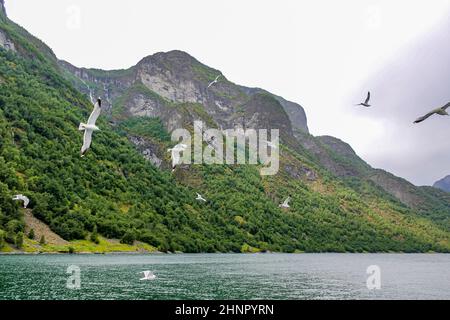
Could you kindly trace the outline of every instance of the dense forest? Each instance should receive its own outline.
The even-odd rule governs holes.
[[[83,239],[94,240],[93,233],[109,239],[120,239],[122,243],[144,242],[163,252],[249,252],[268,251],[291,252],[387,252],[391,251],[420,252],[435,251],[450,252],[450,234],[445,228],[423,217],[368,185],[357,185],[359,193],[351,183],[340,180],[309,158],[286,146],[282,146],[281,155],[282,166],[300,170],[308,168],[318,173],[314,181],[297,179],[283,169],[277,176],[260,177],[258,166],[244,165],[196,165],[179,168],[173,175],[170,170],[159,169],[146,160],[128,139],[128,134],[139,135],[158,142],[164,148],[171,146],[170,136],[159,119],[134,118],[122,119],[119,124],[112,125],[105,117],[100,117],[98,124],[102,131],[94,133],[92,148],[85,158],[80,158],[79,152],[82,141],[82,132],[78,131],[78,124],[87,119],[92,108],[89,98],[78,91],[39,44],[10,21],[2,20],[0,26],[16,43],[19,52],[0,48],[0,247],[12,246],[19,249],[28,238],[20,204],[11,200],[14,194],[22,193],[31,199],[29,207],[34,216],[49,225],[52,230],[67,241]],[[283,211],[278,205],[288,195],[292,195],[292,207]],[[197,191],[207,199],[206,203],[195,201]]]

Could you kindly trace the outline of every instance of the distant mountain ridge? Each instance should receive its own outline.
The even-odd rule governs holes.
[[[450,192],[450,175],[434,183],[433,187],[440,189],[447,192]]]

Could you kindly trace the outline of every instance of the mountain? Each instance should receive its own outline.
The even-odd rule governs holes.
[[[434,183],[433,187],[436,188],[440,189],[446,192],[450,192],[450,176],[446,176],[446,177]]]
[[[118,98],[127,96],[127,100],[122,102],[130,105],[124,110],[113,110],[115,117],[122,111],[128,116],[159,116],[166,110],[164,102],[188,103],[201,104],[208,114],[213,115],[218,127],[241,127],[245,124],[254,127],[260,122],[254,114],[241,114],[239,108],[257,93],[261,96],[265,94],[273,98],[271,102],[275,108],[281,106],[288,118],[289,126],[308,132],[305,110],[299,105],[260,89],[252,89],[236,85],[222,76],[220,80],[211,90],[207,90],[207,85],[222,73],[217,70],[207,67],[185,52],[179,51],[172,51],[167,53],[159,53],[142,59],[137,65],[125,70],[106,71],[94,69],[77,68],[64,61],[60,61],[61,67],[78,78],[73,83],[79,90],[89,95],[106,97],[107,108],[111,111]],[[146,95],[140,90],[145,88],[151,90],[154,95]],[[248,121],[252,116],[253,125]]]
[[[165,53],[159,53],[142,59],[137,65],[125,70],[108,71],[93,69],[78,68],[63,61],[59,62],[62,68],[67,71],[66,75],[79,90],[90,96],[102,96],[107,97],[109,112],[112,121],[138,116],[157,117],[161,119],[169,131],[181,127],[177,110],[166,107],[172,104],[183,103],[192,103],[201,105],[204,109],[207,119],[200,117],[192,117],[191,122],[196,119],[202,119],[218,128],[281,128],[281,138],[285,144],[308,157],[313,157],[313,161],[322,165],[333,174],[343,179],[358,192],[362,191],[358,186],[362,180],[384,190],[385,196],[392,197],[426,216],[432,215],[438,222],[447,221],[450,207],[447,201],[443,204],[436,195],[425,188],[417,187],[405,180],[394,176],[384,171],[372,168],[356,154],[348,144],[332,137],[314,137],[309,134],[305,111],[300,105],[286,100],[263,89],[247,87],[235,84],[225,78],[207,91],[207,87],[221,72],[202,64],[185,52],[173,51]]]
[[[94,251],[100,250],[94,241],[98,232],[101,243],[119,240],[125,244],[145,244],[149,250],[195,252],[248,252],[269,251],[292,252],[386,252],[390,251],[421,252],[433,251],[450,252],[450,198],[448,194],[432,188],[419,188],[382,170],[373,169],[358,156],[348,144],[332,137],[315,137],[309,134],[305,111],[301,106],[262,89],[250,88],[235,84],[225,77],[208,89],[208,84],[222,73],[203,64],[185,52],[171,51],[146,57],[129,69],[109,71],[79,68],[57,59],[50,48],[3,15],[0,24],[1,43],[0,56],[0,248],[22,247],[26,251],[61,251],[77,249],[80,241]],[[280,171],[274,176],[260,176],[261,165],[182,165],[172,173],[167,149],[174,145],[170,138],[171,130],[184,127],[192,132],[194,120],[202,120],[208,128],[280,129]],[[10,197],[21,192],[31,199],[29,212],[69,244],[61,246],[41,244],[23,234],[28,226],[23,211]],[[86,120],[92,108],[90,98],[103,97],[105,111],[97,122],[102,131],[94,133],[92,149],[84,158],[79,158],[82,136],[77,124]],[[285,211],[278,206],[290,194],[292,198],[291,208]],[[199,204],[195,199],[197,191],[208,200]]]
[[[6,17],[6,11],[4,3],[4,0],[0,0],[0,12],[1,12],[0,14],[5,17]]]

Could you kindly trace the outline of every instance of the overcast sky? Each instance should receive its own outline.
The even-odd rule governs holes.
[[[450,173],[450,141],[445,137],[450,136],[450,119],[434,118],[418,127],[410,123],[419,115],[450,100],[449,79],[449,37],[450,0],[385,0],[318,0],[312,1],[276,0],[154,0],[150,1],[136,0],[5,0],[8,16],[48,44],[58,57],[78,66],[112,69],[131,67],[145,56],[156,52],[177,49],[186,51],[202,62],[223,72],[229,80],[242,85],[260,87],[303,105],[308,117],[310,130],[315,135],[333,135],[351,144],[359,155],[375,167],[380,167],[418,184],[430,184]],[[373,90],[374,109],[358,109],[352,105],[364,100],[367,90]]]

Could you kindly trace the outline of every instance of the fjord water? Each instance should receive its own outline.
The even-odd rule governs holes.
[[[440,254],[199,254],[159,255],[119,254],[115,255],[0,255],[0,299],[200,299],[450,299],[450,254]],[[366,285],[366,268],[371,265],[380,266],[381,276],[381,290],[369,290]],[[76,290],[66,288],[67,279],[72,275],[65,272],[70,265],[77,265],[81,271],[81,288]],[[152,270],[157,276],[156,281],[140,281],[142,270]]]

